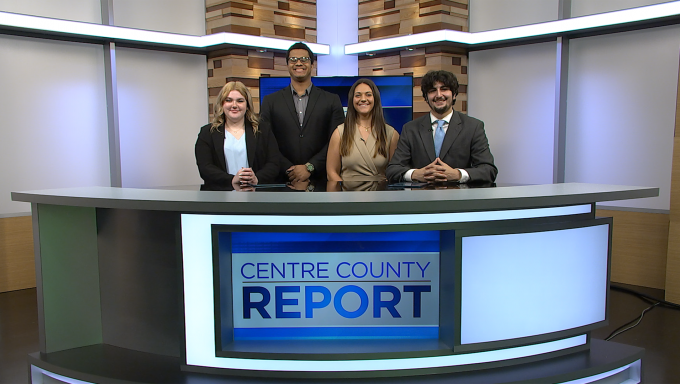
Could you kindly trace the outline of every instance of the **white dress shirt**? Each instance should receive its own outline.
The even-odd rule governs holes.
[[[431,112],[430,115],[432,130],[433,140],[436,132],[437,122],[439,120],[444,120],[445,122],[442,128],[443,128],[445,135],[448,129],[450,120],[453,114],[453,110],[449,114],[443,117],[443,119],[437,119]],[[462,183],[466,183],[470,178],[468,173],[463,169],[457,168],[461,174],[461,178],[458,182]],[[413,181],[411,177],[415,169],[409,169],[404,175],[404,180],[408,182]]]

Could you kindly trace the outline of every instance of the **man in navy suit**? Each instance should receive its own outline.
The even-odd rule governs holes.
[[[461,183],[474,181],[493,182],[498,172],[488,145],[483,122],[453,109],[458,92],[458,82],[454,74],[447,71],[430,71],[422,78],[421,89],[423,96],[430,107],[430,113],[405,124],[402,130],[396,150],[386,170],[386,176],[390,182],[438,182],[455,181]]]
[[[318,88],[312,84],[311,77],[315,58],[310,48],[303,43],[295,43],[287,51],[286,60],[291,79],[291,85],[267,96],[263,99],[260,114],[260,123],[269,125],[278,143],[281,154],[281,179],[285,178],[292,182],[299,182],[314,178],[325,178],[327,146],[331,135],[337,126],[344,122],[344,112],[338,96]]]

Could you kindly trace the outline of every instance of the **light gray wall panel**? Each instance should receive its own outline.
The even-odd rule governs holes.
[[[109,185],[109,175],[105,89],[103,66],[103,51],[101,46],[8,36],[0,36],[0,124],[0,215],[31,211],[29,204],[10,201],[10,191]]]
[[[499,173],[497,181],[503,183],[552,184],[553,168],[554,115],[556,49],[555,42],[529,45],[481,51],[470,52],[469,61],[468,110],[470,115],[484,121],[486,131]]]
[[[470,32],[476,32],[550,21],[557,20],[558,14],[558,6],[559,0],[470,0],[469,11],[469,22]]]
[[[77,21],[101,24],[101,13],[100,0],[0,0],[0,11],[60,19]]]
[[[122,181],[123,187],[151,187],[201,184],[194,157],[194,146],[200,126],[208,123],[207,98],[207,64],[204,56],[186,54],[117,48],[117,57]]]
[[[629,207],[668,210],[670,202],[670,185],[678,74],[678,57],[680,49],[680,26],[665,27],[572,40],[570,44],[569,82],[568,87],[566,154],[566,181],[660,187],[660,196],[656,198],[606,204]]]
[[[125,27],[193,35],[202,35],[206,34],[205,25],[205,0],[113,0],[114,16],[114,25]]]
[[[576,17],[607,12],[632,8],[655,4],[669,2],[666,0],[571,0],[572,4],[572,17]]]

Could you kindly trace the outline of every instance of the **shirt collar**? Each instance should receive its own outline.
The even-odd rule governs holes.
[[[454,112],[453,108],[452,110],[448,115],[444,116],[442,120],[444,120],[448,125]],[[431,125],[432,124],[434,124],[437,120],[441,120],[437,118],[430,112]]]
[[[313,84],[310,84],[310,86],[306,88],[305,93],[301,96],[309,95],[311,91]],[[298,96],[298,95],[293,86],[291,81],[290,88],[293,96]]]

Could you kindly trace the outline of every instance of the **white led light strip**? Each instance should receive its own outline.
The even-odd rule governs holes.
[[[374,52],[389,49],[395,49],[434,43],[451,42],[472,45],[487,43],[500,42],[513,39],[526,38],[559,33],[573,32],[588,29],[618,25],[680,15],[680,1],[672,2],[592,15],[515,27],[472,33],[447,30],[442,30],[352,44],[345,45],[345,54],[356,54]]]
[[[454,355],[429,357],[365,360],[346,360],[324,361],[294,360],[274,360],[227,358],[215,358],[214,363],[203,361],[195,365],[203,365],[210,364],[214,367],[223,368],[264,371],[340,372],[377,371],[422,369],[485,363],[521,358],[572,348],[586,343],[586,335],[580,335],[569,338],[550,342],[483,352]],[[186,361],[191,364],[189,354]]]
[[[622,367],[614,369],[604,373],[595,375],[562,383],[563,384],[584,384],[589,383],[609,377],[613,376],[620,372],[627,370],[639,370],[641,364],[640,360],[637,361]],[[92,383],[65,377],[35,366],[31,365],[32,374],[35,375],[39,373],[46,375],[65,383],[74,384],[92,384]],[[631,372],[632,376],[631,383],[639,383],[640,376],[635,372]]]
[[[203,36],[196,36],[136,29],[40,17],[4,12],[0,12],[0,27],[9,27],[29,30],[35,32],[48,32],[69,34],[84,37],[92,37],[135,42],[169,45],[192,48],[206,48],[223,44],[281,50],[285,50],[297,41],[225,32]],[[330,54],[330,46],[324,44],[306,43],[315,54]]]

